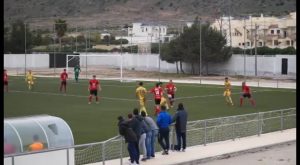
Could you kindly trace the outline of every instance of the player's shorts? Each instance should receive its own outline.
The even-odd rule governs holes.
[[[174,94],[168,94],[168,98],[170,98],[174,99]]]
[[[246,97],[251,98],[251,94],[249,93],[244,93],[241,95],[245,98]]]
[[[224,91],[224,94],[222,95],[226,96],[230,96],[231,95],[231,91]]]
[[[67,85],[67,82],[65,81],[61,81],[61,85]]]
[[[161,99],[155,99],[155,103],[156,105],[160,105]]]
[[[79,72],[75,72],[75,77],[78,77],[79,76]]]
[[[8,81],[4,81],[4,85],[8,85]]]
[[[33,85],[35,83],[32,81],[27,81],[28,84]]]
[[[145,106],[146,99],[144,97],[143,99],[139,99],[139,102],[140,106]]]
[[[90,90],[90,95],[98,96],[97,95],[97,90]]]

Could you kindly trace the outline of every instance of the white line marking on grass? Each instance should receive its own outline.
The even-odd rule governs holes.
[[[30,94],[30,93],[37,94],[49,95],[60,96],[65,96],[63,97],[67,96],[74,97],[87,98],[88,96],[87,94],[86,96],[80,95],[66,94],[52,93],[48,92],[44,92],[28,91],[23,91],[11,90],[11,92],[21,93],[25,93]],[[103,97],[100,96],[101,99],[115,100],[126,101],[135,101],[135,102],[138,100],[134,99],[129,99],[119,98]]]

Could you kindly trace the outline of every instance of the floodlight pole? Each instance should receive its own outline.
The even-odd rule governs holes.
[[[201,30],[202,32],[201,27],[201,18],[199,18],[199,78],[201,78],[202,72],[202,52],[201,48],[202,44],[202,41]]]
[[[246,79],[246,55],[245,51],[246,47],[245,47],[246,33],[246,21],[244,17],[244,48],[243,52],[244,56],[244,79]]]
[[[160,81],[160,55],[161,51],[160,48],[161,50],[161,45],[160,32],[160,24],[159,27],[159,56],[158,61],[159,59],[158,63],[159,61],[159,83]]]
[[[27,42],[26,39],[27,41],[26,35],[27,37],[26,32],[27,29],[26,28],[27,25],[28,24],[24,23],[25,27],[24,26],[25,32],[25,70],[24,71],[26,76],[26,70],[27,60],[26,56],[27,58],[27,49],[26,44],[27,46]]]

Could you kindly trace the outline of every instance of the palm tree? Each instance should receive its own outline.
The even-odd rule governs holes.
[[[55,21],[55,29],[57,36],[59,40],[60,47],[59,51],[61,51],[61,39],[65,34],[65,33],[67,30],[67,25],[66,20],[58,19],[56,20]]]

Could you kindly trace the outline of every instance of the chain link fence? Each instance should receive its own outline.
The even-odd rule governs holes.
[[[187,122],[187,146],[205,145],[209,143],[228,140],[233,140],[244,137],[256,135],[259,136],[262,134],[277,131],[282,131],[286,129],[296,128],[296,108],[291,108],[287,109],[284,109],[272,111],[241,115],[224,117],[194,121]],[[129,156],[124,139],[120,136],[116,136],[112,138],[102,142],[79,145],[77,145],[71,148],[63,148],[67,150],[75,150],[75,164],[77,165],[97,163],[96,162],[104,164],[109,163],[108,161],[113,160],[120,159],[120,164],[123,164],[123,158]],[[175,144],[176,146],[176,135],[174,125],[172,125],[170,130],[170,144],[172,151]],[[23,153],[16,155],[10,155],[4,157],[6,158],[11,157],[13,158],[19,156],[40,153],[36,152],[34,153]],[[162,149],[156,141],[156,153]],[[55,151],[55,149],[50,150],[41,152],[48,152]]]

